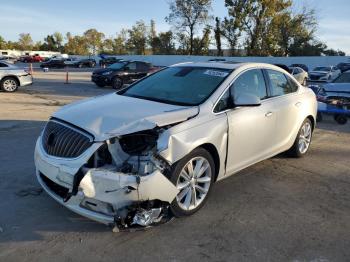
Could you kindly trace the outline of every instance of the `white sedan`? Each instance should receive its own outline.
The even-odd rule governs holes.
[[[314,81],[329,81],[334,79],[338,77],[341,73],[341,72],[337,67],[333,66],[320,66],[322,67],[317,67],[308,73],[309,75],[309,80]]]
[[[49,195],[72,211],[97,221],[123,229],[133,226],[147,226],[159,223],[171,215],[178,217],[191,215],[203,207],[214,182],[226,178],[251,165],[285,151],[296,158],[305,155],[308,151],[316,121],[317,103],[312,89],[303,87],[287,71],[273,65],[253,63],[187,63],[174,65],[159,71],[115,93],[93,98],[66,106],[54,114],[37,140],[35,152],[36,175],[41,185]]]
[[[0,62],[0,90],[7,92],[13,92],[17,91],[18,87],[23,86],[31,85],[33,81],[32,75],[28,71],[11,64],[1,61]]]

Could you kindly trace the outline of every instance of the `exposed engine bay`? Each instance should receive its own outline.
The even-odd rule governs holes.
[[[72,191],[64,198],[65,202],[78,193],[79,189],[84,193],[85,199],[80,205],[87,209],[114,217],[114,231],[120,231],[138,228],[142,228],[166,222],[172,217],[168,209],[169,205],[178,192],[176,189],[166,177],[170,170],[170,165],[157,154],[157,141],[159,134],[164,129],[155,128],[157,129],[143,131],[110,139],[103,143],[87,162],[79,171],[74,178]],[[157,194],[153,188],[156,183],[166,191],[160,190]],[[114,198],[119,201],[113,201]]]

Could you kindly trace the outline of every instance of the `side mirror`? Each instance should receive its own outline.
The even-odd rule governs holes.
[[[242,93],[243,94],[239,94],[235,99],[233,97],[233,104],[235,107],[242,106],[246,106],[244,107],[251,106],[259,106],[261,105],[261,101],[260,98],[252,94]]]

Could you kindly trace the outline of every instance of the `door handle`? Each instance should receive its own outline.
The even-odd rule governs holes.
[[[265,115],[265,117],[271,117],[273,113],[271,112],[267,112]]]
[[[299,102],[295,103],[296,108],[297,107],[300,107],[302,103],[300,102]]]

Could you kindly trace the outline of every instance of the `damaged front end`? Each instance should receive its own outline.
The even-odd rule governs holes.
[[[80,156],[74,159],[66,158],[54,158],[44,149],[45,135],[38,139],[35,156],[35,161],[37,169],[38,180],[47,192],[54,198],[70,209],[82,215],[103,223],[115,226],[115,230],[145,227],[165,222],[170,219],[169,206],[178,193],[178,189],[168,178],[170,167],[169,163],[158,154],[157,147],[157,142],[160,135],[166,128],[157,128],[111,138],[103,142],[96,142]]]

